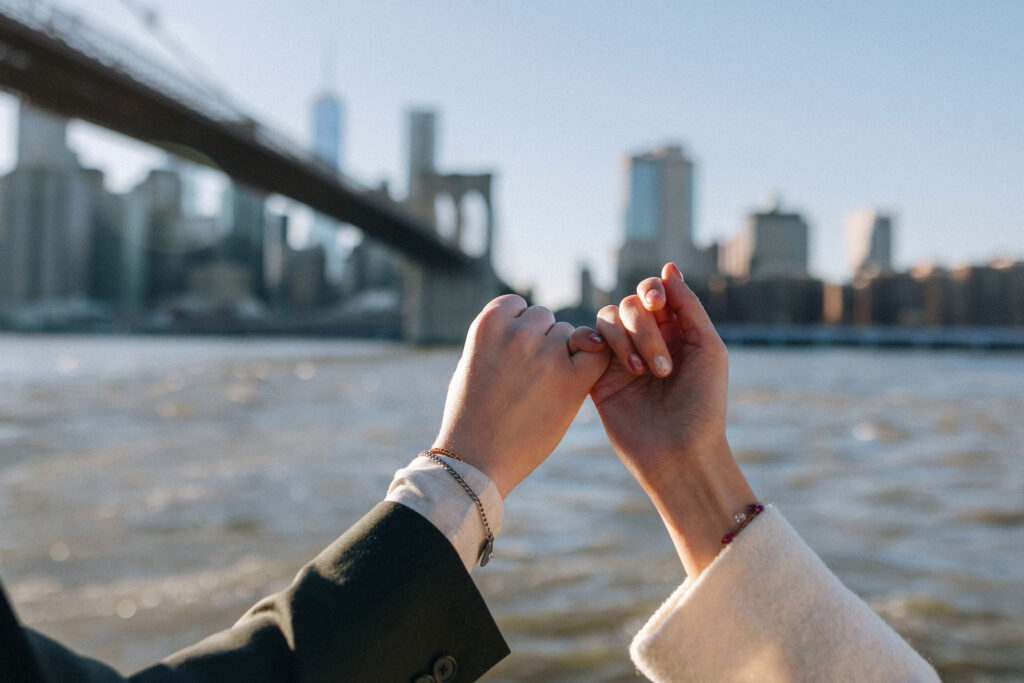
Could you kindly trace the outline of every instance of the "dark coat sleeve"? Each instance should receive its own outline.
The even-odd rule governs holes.
[[[403,682],[434,673],[434,666],[443,659],[455,673],[445,681],[474,681],[510,652],[483,600],[455,550],[441,532],[420,514],[395,503],[383,502],[302,569],[290,587],[255,604],[233,627],[210,637],[127,679],[133,683],[245,681],[249,682],[392,681]],[[78,655],[30,629],[24,629],[46,681],[124,681],[109,667]]]

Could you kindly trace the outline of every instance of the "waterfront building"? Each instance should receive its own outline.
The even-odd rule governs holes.
[[[892,270],[892,246],[894,218],[891,213],[883,212],[876,209],[862,209],[849,215],[846,222],[847,250],[851,272],[855,275],[867,268],[874,268],[884,272]]]
[[[688,278],[697,281],[712,274],[705,269],[705,260],[694,244],[694,165],[679,145],[670,145],[630,156],[625,166],[624,241],[618,253],[616,300],[632,292],[638,282],[644,278],[659,273],[663,263],[673,260]]]
[[[225,256],[227,260],[246,269],[255,295],[266,299],[265,271],[265,233],[267,229],[266,209],[266,193],[232,181],[226,190],[222,204],[222,217],[227,230],[227,236],[225,242]]]
[[[408,112],[408,155],[407,204],[413,214],[430,223],[435,223],[435,201],[432,178],[436,173],[435,159],[437,116],[435,111],[427,109],[415,109]]]
[[[1001,284],[1000,301],[1004,302],[1005,313],[1001,324],[1024,326],[1024,261],[1005,259],[993,261],[992,265],[1000,274]]]
[[[16,166],[3,180],[3,201],[0,207],[0,307],[6,308],[51,301],[85,299],[90,293],[95,207],[103,193],[102,174],[82,169],[75,155],[66,145],[66,119],[21,103],[19,110]]]
[[[997,262],[985,265],[973,265],[963,266],[953,269],[951,273],[952,291],[952,306],[951,317],[954,324],[990,326],[1011,324],[1012,320],[1017,317],[1018,311],[1012,311],[1010,303],[1014,299],[1013,292],[1008,291],[1007,284],[1014,271],[1011,264]]]
[[[334,302],[336,293],[326,277],[326,251],[322,245],[297,249],[291,248],[288,243],[289,216],[272,214],[267,217],[267,226],[264,257],[264,271],[267,300],[277,314],[307,313]]]
[[[766,211],[750,213],[744,227],[738,235],[727,243],[721,253],[720,266],[723,272],[738,278],[807,278],[809,263],[809,229],[807,223],[799,213],[780,211],[778,204],[774,202]]]
[[[284,279],[287,300],[291,309],[296,312],[309,312],[330,302],[331,298],[330,287],[326,279],[326,253],[322,246],[318,245],[313,247],[288,251],[285,263]]]
[[[118,211],[122,235],[120,254],[120,288],[119,305],[125,310],[139,312],[163,303],[187,291],[189,272],[195,267],[216,260],[223,260],[231,247],[230,234],[217,243],[225,231],[221,218],[197,215],[186,211],[187,188],[178,172],[171,169],[154,169],[134,188],[120,200]]]
[[[378,241],[364,235],[349,253],[345,264],[340,283],[341,290],[346,297],[351,299],[369,291],[387,291],[392,293],[392,297],[397,301],[403,288],[401,260],[395,251]],[[375,194],[382,199],[391,201],[387,184],[383,183],[376,189]]]
[[[184,268],[180,261],[181,244],[179,231],[182,214],[182,187],[179,176],[173,171],[158,169],[150,172],[145,179],[125,196],[123,217],[122,279],[121,306],[128,310],[140,311],[184,287]]]
[[[926,324],[929,318],[926,302],[926,288],[922,281],[908,272],[899,273],[870,267],[861,270],[860,274],[854,280],[852,286],[853,295],[851,316],[853,324],[868,325],[909,325],[918,326]]]
[[[911,269],[909,273],[921,286],[921,325],[941,326],[953,323],[949,306],[953,296],[952,291],[953,286],[948,269],[931,264],[919,264]]]
[[[116,307],[120,301],[123,275],[123,255],[124,197],[105,192],[103,174],[97,170],[86,171],[95,200],[94,205],[91,259],[88,289],[91,299]]]
[[[704,287],[699,287],[693,290],[703,301],[710,317],[717,322],[726,322],[782,325],[795,324],[814,324],[822,322],[824,306],[825,284],[820,280],[808,277],[769,277],[753,279],[722,276],[712,276]]]

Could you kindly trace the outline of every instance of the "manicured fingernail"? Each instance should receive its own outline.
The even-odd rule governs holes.
[[[604,343],[604,339],[600,334],[596,333],[592,333],[589,337],[591,341],[597,344]]]
[[[645,293],[644,298],[646,303],[650,305],[658,301],[662,298],[661,293],[655,290],[650,290]]]
[[[684,280],[682,273],[680,271],[674,262],[669,264],[670,275],[677,277],[680,280]]]
[[[627,361],[629,366],[631,370],[638,373],[644,371],[644,366],[643,361],[639,354],[635,353],[631,353],[628,357]]]
[[[670,360],[663,355],[657,355],[653,361],[653,369],[655,374],[661,377],[664,377],[670,374],[672,370],[672,366]]]

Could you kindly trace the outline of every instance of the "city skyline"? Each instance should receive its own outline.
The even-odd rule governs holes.
[[[687,8],[647,5],[630,12],[607,5],[525,3],[515,8],[446,3],[412,23],[403,4],[311,5],[296,13],[275,4],[254,9],[240,3],[184,2],[160,8],[163,21],[210,67],[211,75],[250,111],[300,141],[308,140],[309,105],[322,86],[323,45],[334,36],[338,45],[338,81],[330,84],[346,102],[346,163],[356,178],[371,183],[385,177],[404,195],[404,115],[413,105],[428,104],[441,111],[445,167],[497,168],[497,268],[515,286],[535,286],[539,302],[554,307],[576,299],[576,262],[590,262],[599,285],[609,288],[614,278],[614,255],[624,237],[621,164],[631,153],[679,141],[696,165],[695,239],[699,245],[733,236],[765,191],[779,190],[786,206],[803,214],[811,227],[811,272],[834,281],[848,279],[845,216],[865,205],[895,210],[900,217],[893,244],[897,269],[928,259],[948,264],[1024,254],[1024,199],[1018,189],[1024,174],[1024,142],[1018,129],[1024,96],[1015,67],[1024,57],[1016,38],[1024,24],[1024,9],[1008,3],[989,4],[983,14],[950,4],[875,5],[859,8]],[[136,182],[156,155],[77,125],[70,140],[85,164],[101,167],[120,190]],[[115,2],[60,2],[129,32],[145,43],[131,17]],[[0,172],[12,166],[13,102],[5,95],[0,103]]]

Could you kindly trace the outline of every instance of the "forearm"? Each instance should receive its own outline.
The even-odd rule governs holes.
[[[694,579],[712,562],[721,550],[723,536],[736,528],[735,514],[743,511],[756,500],[752,490],[733,458],[724,436],[720,443],[696,453],[679,455],[670,459],[675,466],[660,468],[656,475],[645,476],[644,472],[638,473],[641,483],[654,503],[667,528],[687,575]]]
[[[442,532],[420,514],[396,503],[382,502],[304,568],[290,587],[255,604],[233,627],[171,657],[138,681],[161,680],[160,673],[169,670],[180,675],[176,680],[233,681],[411,680],[428,671],[440,653],[456,659],[460,674],[475,679],[509,652],[469,574]]]

